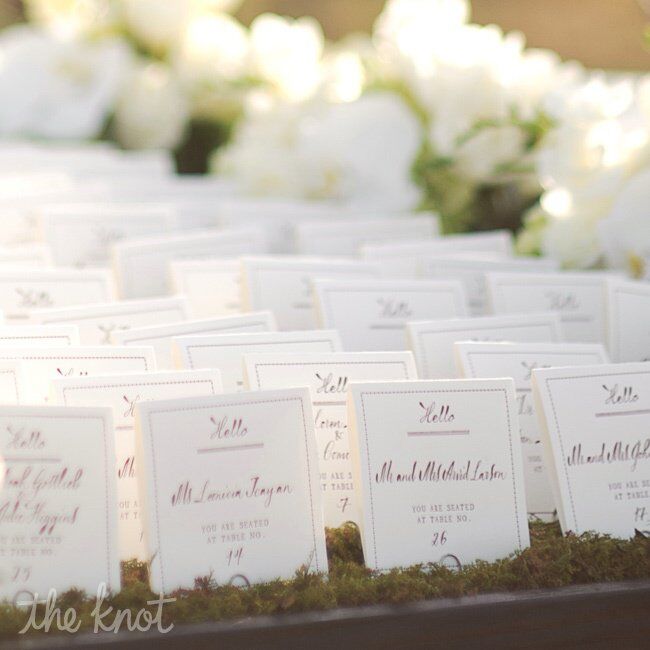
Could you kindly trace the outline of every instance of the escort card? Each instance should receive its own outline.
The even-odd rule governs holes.
[[[316,447],[309,390],[305,388],[298,389],[141,403],[136,407],[137,449],[136,455],[144,498],[145,536],[150,564],[151,587],[156,592],[167,593],[181,587],[192,587],[197,577],[210,575],[217,583],[243,585],[293,577],[300,567],[325,574],[328,569],[318,478]]]
[[[243,277],[243,304],[245,309],[269,309],[273,311],[280,330],[290,330],[311,329],[317,327],[316,317],[314,308],[311,281],[317,278],[333,279],[338,278],[367,278],[377,276],[380,270],[378,265],[356,261],[333,258],[267,257],[252,257],[242,259]]]
[[[39,346],[58,347],[74,345],[79,345],[79,329],[74,325],[17,325],[13,326],[0,326],[0,347],[34,347]]]
[[[549,481],[547,470],[542,457],[541,434],[538,418],[534,409],[531,382],[531,372],[537,368],[594,365],[607,363],[608,359],[603,346],[599,344],[535,343],[490,343],[465,342],[454,344],[462,375],[469,378],[511,377],[515,383],[522,451],[528,513],[549,520],[555,511],[555,504]]]
[[[445,254],[474,253],[484,253],[507,257],[513,255],[513,240],[512,235],[509,231],[499,230],[497,231],[449,235],[435,239],[423,241],[419,239],[408,242],[364,245],[361,249],[363,259],[384,264],[389,264],[392,268],[400,270],[401,275],[413,277],[419,273],[419,263],[430,257]]]
[[[126,330],[136,327],[143,327],[185,320],[188,316],[188,308],[186,300],[182,297],[122,301],[119,301],[59,309],[36,310],[30,313],[30,321],[48,325],[71,323],[78,327],[81,343],[85,345],[106,345],[111,343],[111,336],[113,332]]]
[[[613,279],[606,282],[607,300],[608,347],[613,360],[617,362],[644,361],[650,361],[650,329],[648,325],[650,317],[650,283]]]
[[[60,593],[72,588],[84,590],[92,595],[103,582],[114,593],[120,590],[120,568],[117,541],[117,502],[113,467],[115,461],[110,410],[103,408],[79,408],[4,406],[0,408],[0,456],[4,457],[4,483],[0,488],[0,598],[19,603],[31,603],[35,598],[44,599],[52,587]]]
[[[188,260],[172,261],[170,265],[173,292],[186,296],[189,303],[192,315],[197,318],[204,318],[237,314],[242,312],[241,291],[241,265],[238,259],[229,259],[221,260],[207,259],[205,260]]]
[[[389,352],[377,353],[354,352],[350,353],[268,354],[245,354],[246,377],[249,388],[256,390],[308,386],[311,391],[325,525],[336,528],[349,520],[361,525],[361,506],[357,499],[358,491],[353,480],[348,431],[346,394],[351,382],[408,380],[417,378],[413,356],[410,352]]]
[[[109,249],[111,244],[124,239],[156,234],[172,230],[175,224],[175,216],[170,207],[151,203],[102,203],[57,204],[42,207],[40,211],[40,220],[44,238],[49,244],[52,250],[54,260],[57,265],[70,266],[106,265],[109,261]]]
[[[589,531],[625,538],[633,537],[637,529],[647,534],[650,530],[650,438],[648,434],[650,423],[650,363],[628,363],[579,368],[540,369],[533,371],[533,390],[542,427],[544,447],[563,532],[571,531],[577,534]]]
[[[448,255],[434,256],[421,260],[418,264],[418,274],[424,277],[432,278],[451,279],[462,281],[466,290],[472,315],[486,315],[492,313],[486,282],[486,273],[497,272],[507,272],[515,274],[556,271],[559,267],[557,262],[550,258],[521,257],[517,258],[501,258],[477,254],[470,255],[452,256]]]
[[[547,312],[535,314],[523,314],[493,317],[489,316],[464,319],[455,319],[408,323],[407,328],[410,344],[414,352],[420,378],[439,379],[453,378],[457,376],[453,344],[460,341],[559,342],[563,340],[558,314]]]
[[[529,546],[529,538],[514,386],[512,379],[352,383],[348,395],[351,445],[355,479],[359,485],[364,514],[361,529],[362,543],[366,565],[375,570],[384,570],[432,561],[455,569],[477,560],[494,561]]]
[[[51,264],[52,260],[52,254],[49,246],[41,243],[26,243],[26,244],[7,246],[0,246],[0,264],[6,266],[18,267],[27,266],[31,267],[38,266],[47,266]]]
[[[559,312],[566,341],[606,343],[605,322],[605,282],[611,275],[590,272],[576,273],[560,273],[536,274],[490,273],[486,276],[491,303],[495,313],[521,313],[544,310]]]
[[[186,336],[175,338],[173,342],[174,356],[178,367],[191,369],[204,368],[218,369],[221,373],[225,392],[237,392],[244,389],[244,371],[243,360],[245,354],[270,353],[312,353],[337,352],[342,349],[338,332],[330,330],[311,330],[307,331],[249,333],[245,334],[218,334],[210,336]]]
[[[404,215],[392,217],[380,217],[368,219],[325,219],[311,220],[296,224],[295,231],[297,253],[305,255],[357,256],[363,244],[386,242],[414,239],[428,239],[437,236],[439,232],[439,224],[436,215]]]
[[[22,363],[18,360],[4,360],[0,362],[0,405],[15,405],[23,403],[27,395],[27,379],[22,370]],[[0,453],[0,469],[2,465],[2,457]],[[2,480],[0,480],[0,489],[2,486]]]
[[[112,341],[117,345],[143,345],[152,346],[155,352],[158,369],[173,369],[175,365],[172,356],[172,339],[181,336],[214,334],[238,332],[266,332],[275,330],[275,321],[272,314],[266,311],[241,315],[201,320],[191,320],[163,325],[134,328],[129,330],[112,332]]]
[[[340,333],[344,349],[352,351],[393,350],[404,350],[408,348],[405,326],[408,321],[467,316],[467,303],[464,289],[460,282],[450,281],[398,280],[345,280],[315,280],[314,287],[318,316],[323,327],[337,329]]]
[[[117,462],[115,469],[118,501],[118,523],[120,560],[126,561],[134,558],[143,561],[148,561],[144,544],[135,457],[135,445],[134,422],[136,405],[144,401],[211,395],[223,392],[218,371],[200,371],[188,372],[178,371],[174,372],[132,373],[127,374],[53,379],[52,392],[57,403],[66,406],[104,406],[112,409],[115,434],[115,450]]]
[[[170,291],[170,280],[168,276],[168,267],[171,260],[214,257],[236,257],[243,254],[251,254],[265,252],[266,246],[263,233],[258,229],[219,230],[196,231],[190,234],[153,237],[119,242],[113,246],[113,259],[118,282],[119,293],[122,298],[140,298],[164,295]]]
[[[149,372],[155,370],[155,361],[153,349],[149,347],[106,347],[75,346],[55,348],[42,346],[30,348],[10,347],[0,347],[0,363],[7,361],[20,361],[25,375],[28,379],[28,391],[24,403],[43,404],[50,401],[50,381],[58,377],[71,377],[98,374],[121,374],[131,372]]]
[[[0,307],[8,319],[17,320],[26,319],[31,311],[35,309],[62,307],[100,301],[111,301],[114,296],[112,278],[109,270],[99,269],[81,269],[17,268],[13,270],[0,269]]]

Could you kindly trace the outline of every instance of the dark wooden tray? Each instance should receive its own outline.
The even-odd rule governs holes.
[[[24,638],[0,644],[0,650],[52,650],[66,648],[94,650],[231,650],[282,649],[339,650],[343,648],[368,649],[398,649],[437,648],[445,650],[554,648],[560,650],[568,648],[616,648],[650,648],[650,581],[640,581],[571,587],[558,589],[429,601],[400,606],[373,606],[303,614],[246,619],[233,622],[180,626],[168,634],[87,634]]]

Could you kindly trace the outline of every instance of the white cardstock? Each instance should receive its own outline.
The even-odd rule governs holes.
[[[350,382],[411,380],[417,378],[413,356],[410,352],[346,352],[342,353],[274,354],[245,354],[245,362],[248,387],[255,390],[264,390],[308,386],[311,392],[318,456],[318,461],[325,525],[329,527],[337,527],[349,521],[361,525],[361,505],[357,500],[358,492],[353,479],[347,419],[347,392]]]
[[[420,377],[428,379],[449,379],[457,376],[453,344],[460,341],[519,342],[559,342],[563,340],[558,314],[546,312],[535,314],[521,314],[502,316],[493,316],[408,323],[407,328],[410,343],[414,352]]]
[[[0,363],[0,405],[15,405],[22,404],[25,400],[28,394],[27,385],[27,379],[22,369],[22,363],[18,360],[2,360]],[[0,469],[2,464],[1,453],[0,455]],[[0,479],[0,488],[2,483]]]
[[[338,352],[342,350],[338,332],[329,330],[308,330],[310,331],[271,332],[240,334],[220,334],[209,336],[189,336],[175,338],[173,342],[174,352],[177,367],[193,369],[206,368],[218,369],[221,373],[225,392],[238,392],[244,390],[244,371],[243,360],[245,354],[272,353],[311,353]]]
[[[136,408],[137,461],[144,500],[145,538],[151,562],[149,571],[153,591],[167,593],[179,587],[192,587],[196,578],[208,575],[219,584],[246,585],[280,578],[289,580],[301,566],[325,574],[328,569],[318,478],[316,447],[309,389],[297,389],[141,403]]]
[[[375,277],[381,272],[378,265],[358,261],[333,258],[267,257],[252,257],[242,259],[243,277],[243,304],[246,309],[269,309],[273,311],[280,330],[304,330],[318,327],[313,300],[312,280],[316,279],[363,278]]]
[[[2,406],[0,410],[0,455],[4,462],[4,482],[0,487],[0,599],[31,605],[37,595],[39,600],[46,599],[51,588],[61,593],[74,587],[95,595],[102,583],[113,592],[120,591],[120,569],[117,534],[117,500],[114,471],[114,453],[111,411],[105,408],[81,408]]]
[[[607,315],[608,347],[613,361],[618,362],[643,361],[650,361],[650,329],[648,325],[650,321],[650,282],[642,281],[608,280],[607,285]]]
[[[182,321],[188,318],[188,308],[186,300],[182,297],[165,298],[124,301],[86,305],[61,309],[34,310],[30,315],[30,321],[48,325],[73,324],[78,327],[81,343],[85,345],[111,345],[111,336],[113,332]]]
[[[138,402],[220,394],[222,389],[219,371],[177,371],[173,372],[135,373],[112,375],[53,379],[52,392],[56,403],[66,406],[83,407],[107,407],[112,408],[115,438],[116,465],[113,470],[116,477],[118,500],[118,523],[120,559],[124,561],[135,559],[148,562],[145,548],[135,454],[135,408]]]
[[[577,535],[589,530],[622,538],[634,537],[636,530],[650,533],[650,382],[650,363],[627,363],[580,368],[537,369],[533,373],[533,388],[543,433],[543,444],[563,532],[574,531]]]
[[[408,321],[461,317],[467,316],[467,302],[462,283],[455,281],[361,279],[363,280],[314,280],[314,290],[319,319],[323,327],[339,330],[345,351],[384,351],[408,349],[405,326]]]
[[[79,329],[74,325],[26,325],[0,326],[0,347],[33,347],[37,346],[62,347],[80,344]]]
[[[233,316],[199,320],[191,320],[163,325],[134,328],[124,331],[117,331],[112,334],[112,342],[117,345],[145,345],[154,347],[158,369],[163,370],[174,369],[175,365],[172,354],[172,342],[175,337],[242,332],[266,332],[275,330],[275,321],[271,312],[258,312]]]
[[[606,364],[608,360],[604,347],[599,344],[537,343],[489,343],[465,342],[455,344],[457,359],[463,376],[473,378],[511,377],[515,383],[520,430],[528,513],[547,520],[551,518],[556,510],[555,503],[543,457],[539,421],[534,408],[531,383],[531,372],[537,368]]]
[[[439,563],[450,568],[457,568],[477,560],[493,561],[529,546],[529,537],[514,385],[511,379],[352,383],[348,395],[351,444],[356,481],[360,487],[364,515],[361,530],[365,562],[372,569],[383,570],[429,562]]]
[[[605,318],[605,281],[612,276],[590,272],[576,273],[561,272],[536,274],[492,273],[487,274],[487,281],[491,304],[495,313],[521,313],[545,311],[556,311],[560,316],[566,341],[584,343],[606,343]]]
[[[38,405],[50,402],[50,384],[52,379],[59,377],[72,377],[99,374],[112,374],[132,372],[149,372],[155,370],[155,359],[152,347],[113,347],[70,346],[61,348],[45,347],[21,348],[0,348],[0,363],[7,361],[20,361],[27,381],[27,392],[23,403]]]

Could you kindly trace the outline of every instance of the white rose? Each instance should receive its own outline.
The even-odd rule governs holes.
[[[161,63],[148,63],[141,66],[130,75],[122,90],[122,94],[116,108],[114,126],[117,139],[123,147],[135,149],[173,149],[179,144],[183,136],[189,117],[188,105],[181,87],[170,68]]]
[[[147,48],[157,53],[164,53],[179,42],[192,11],[192,4],[190,0],[120,0],[122,4],[122,10],[125,23],[128,30],[136,39]]]
[[[95,35],[110,31],[117,26],[118,12],[114,0],[26,0],[25,4],[28,16],[32,22],[39,24],[55,34],[61,36]]]

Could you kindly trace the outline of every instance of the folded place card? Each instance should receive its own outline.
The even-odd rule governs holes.
[[[619,362],[640,361],[650,361],[650,329],[648,325],[650,318],[650,283],[646,282],[613,279],[606,282],[607,297],[606,306],[607,316],[608,348],[613,361]]]
[[[213,259],[199,260],[177,260],[171,262],[170,267],[172,286],[173,291],[186,297],[190,306],[192,314],[195,318],[200,318],[238,314],[242,312],[241,289],[241,264],[237,258],[218,260]]]
[[[490,273],[486,276],[491,304],[495,313],[522,313],[548,310],[557,312],[560,316],[566,340],[574,342],[593,342],[606,343],[605,318],[605,284],[610,275],[592,272],[572,273],[562,272],[539,274]]]
[[[117,301],[109,303],[98,303],[61,309],[44,309],[31,312],[30,321],[52,326],[66,323],[78,326],[81,343],[85,345],[106,345],[111,343],[111,336],[113,332],[126,330],[136,327],[142,327],[182,321],[189,317],[187,302],[182,296],[165,298],[124,301]]]
[[[314,255],[354,256],[358,255],[363,244],[433,238],[439,234],[439,224],[436,215],[403,215],[392,217],[379,217],[368,219],[318,219],[295,224],[296,249],[299,254]]]
[[[114,470],[115,459],[110,408],[82,408],[3,406],[0,410],[0,455],[4,461],[4,482],[0,487],[0,600],[31,604],[37,595],[39,600],[45,599],[52,588],[60,593],[75,588],[94,595],[102,583],[116,593],[120,588],[120,569],[117,534],[117,503]]]
[[[601,344],[536,343],[494,343],[464,342],[455,344],[457,359],[463,376],[470,378],[510,377],[514,379],[517,400],[528,513],[547,519],[551,518],[556,508],[543,456],[539,421],[534,408],[531,383],[531,374],[534,369],[558,366],[580,366],[608,363],[607,354]]]
[[[0,269],[0,307],[7,319],[16,320],[27,319],[32,309],[57,308],[94,302],[113,300],[114,294],[112,276],[108,270],[101,269],[17,268],[12,270]]]
[[[123,562],[134,558],[144,562],[148,560],[144,543],[139,489],[135,459],[135,408],[138,402],[220,394],[223,389],[218,371],[178,371],[173,372],[133,373],[128,374],[62,378],[52,380],[52,393],[57,404],[66,406],[85,407],[108,407],[112,409],[115,435],[114,443],[117,463],[113,469],[116,478],[119,516],[118,523],[120,558]]]
[[[353,352],[349,353],[267,354],[245,354],[245,363],[248,387],[255,390],[268,390],[282,388],[308,386],[311,392],[318,456],[318,464],[324,511],[325,526],[336,527],[350,521],[361,524],[361,505],[358,500],[358,490],[353,479],[353,471],[350,453],[346,396],[350,382],[413,380],[417,378],[413,356],[410,352]]]
[[[169,206],[143,203],[109,203],[103,201],[99,203],[56,204],[42,207],[39,211],[40,222],[44,238],[51,248],[56,265],[71,266],[106,265],[109,261],[109,250],[111,245],[120,240],[162,233],[173,229],[175,222],[174,212]]]
[[[437,256],[432,256],[422,260],[418,264],[418,275],[429,278],[454,279],[463,282],[468,297],[471,313],[475,315],[486,315],[492,313],[486,282],[486,273],[497,272],[507,272],[515,274],[530,273],[537,273],[558,270],[559,266],[557,262],[551,258],[515,257],[507,258],[476,254],[465,254],[458,256],[443,255]]]
[[[0,405],[15,405],[23,403],[28,393],[27,386],[27,378],[22,369],[22,363],[18,360],[2,360],[0,363]],[[0,453],[0,469],[2,464],[2,458]],[[2,485],[2,481],[0,479],[0,489]]]
[[[533,371],[533,389],[543,434],[543,446],[563,532],[581,533],[591,531],[623,538],[633,537],[636,531],[642,531],[646,536],[650,534],[650,386],[650,363],[627,363],[580,368],[537,369]]]
[[[0,246],[0,265],[17,267],[28,266],[47,266],[51,264],[52,260],[52,253],[50,248],[47,244],[37,243],[26,243],[24,244],[8,246]]]
[[[280,330],[290,330],[311,329],[317,326],[311,284],[314,279],[361,278],[375,277],[381,272],[378,265],[351,260],[331,258],[271,257],[252,257],[242,259],[243,277],[243,304],[246,309],[269,309],[273,311]]]
[[[16,325],[14,326],[0,326],[0,347],[32,347],[39,346],[58,347],[74,345],[79,345],[80,341],[78,326],[72,325]]]
[[[218,334],[210,336],[186,336],[175,338],[173,342],[174,354],[177,367],[193,369],[202,368],[218,369],[221,373],[225,392],[236,392],[244,389],[244,371],[243,360],[245,354],[270,353],[317,353],[342,351],[338,332],[330,330],[310,330],[306,331],[249,333],[245,334]]]
[[[554,313],[547,312],[535,314],[518,314],[503,316],[493,316],[408,323],[407,328],[410,343],[414,352],[420,376],[429,379],[443,379],[456,377],[458,373],[455,361],[453,344],[460,341],[523,342],[559,342],[563,340],[561,326],[558,315]]]
[[[328,569],[318,477],[316,447],[309,389],[298,389],[141,403],[136,408],[137,461],[144,500],[145,534],[149,557],[151,586],[154,591],[167,593],[181,587],[192,587],[196,578],[208,576],[219,584],[246,585],[280,578],[289,579],[301,568],[326,573]]]
[[[350,432],[354,471],[363,507],[362,542],[366,565],[375,570],[387,570],[398,567],[431,562],[457,568],[477,560],[494,561],[530,545],[514,387],[512,379],[466,380],[352,383],[348,395]]]
[[[134,328],[123,331],[115,331],[112,335],[112,342],[117,345],[125,345],[152,346],[155,351],[157,365],[160,370],[174,369],[175,365],[172,353],[172,342],[175,337],[240,332],[266,332],[275,330],[275,321],[272,314],[267,311],[232,316],[200,320],[192,320],[155,326]]]
[[[394,280],[373,279],[343,280],[317,280],[313,282],[318,316],[322,326],[339,330],[345,351],[379,351],[408,349],[405,326],[408,321],[467,316],[467,302],[462,283],[455,281]]]
[[[28,380],[28,390],[23,403],[34,404],[44,404],[50,401],[50,384],[52,379],[59,377],[71,377],[98,374],[112,374],[134,372],[148,372],[156,370],[154,352],[151,347],[95,347],[87,346],[51,347],[39,347],[25,348],[0,346],[0,363],[7,361],[19,361]]]
[[[431,240],[415,240],[408,242],[364,245],[361,249],[362,257],[367,260],[389,265],[395,270],[406,276],[417,276],[421,262],[432,256],[453,253],[485,253],[508,257],[513,254],[513,237],[509,231],[499,230],[497,231],[449,235]]]
[[[243,229],[198,231],[188,234],[160,236],[119,242],[113,246],[113,258],[120,296],[124,298],[140,298],[166,295],[170,290],[169,264],[172,260],[217,257],[235,257],[245,254],[263,253],[267,249],[264,235],[259,229]]]

